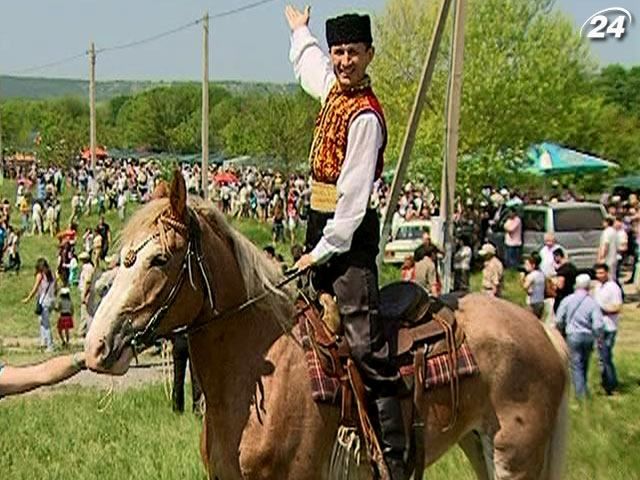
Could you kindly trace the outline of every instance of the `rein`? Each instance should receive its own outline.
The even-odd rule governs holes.
[[[158,339],[181,333],[191,334],[202,330],[214,321],[227,318],[243,311],[272,294],[294,280],[308,270],[301,270],[289,271],[287,276],[277,284],[260,294],[222,312],[217,312],[215,308],[215,297],[210,285],[206,266],[203,262],[201,243],[201,230],[198,224],[195,213],[189,207],[189,224],[188,228],[172,219],[160,217],[159,222],[165,222],[178,231],[188,233],[188,245],[177,281],[172,287],[163,304],[153,314],[142,330],[136,332],[128,343],[136,355],[152,345]],[[195,292],[196,288],[193,280],[192,261],[196,263],[204,284],[209,302],[214,315],[201,324],[181,327],[175,329],[165,335],[158,335],[156,331],[160,323],[166,315],[169,309],[174,303],[188,276],[191,287]],[[158,238],[159,234],[155,234],[142,242],[140,246],[127,252],[125,266],[131,266],[135,261],[136,254],[153,239]],[[279,320],[278,322],[286,334],[286,328]],[[129,319],[130,328],[134,327]]]

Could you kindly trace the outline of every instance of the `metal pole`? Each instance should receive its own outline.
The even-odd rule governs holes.
[[[202,146],[202,166],[201,177],[202,193],[204,200],[208,199],[208,170],[209,148],[209,15],[207,11],[204,17],[203,26],[203,70],[202,93],[202,136],[201,140]]]
[[[89,55],[90,53],[90,80],[89,85],[90,107],[90,141],[91,163],[91,169],[95,181],[96,169],[96,112],[95,105],[96,101],[95,76],[95,71],[96,55],[94,42],[91,41]]]
[[[453,256],[454,228],[453,216],[454,212],[455,192],[457,168],[458,145],[463,73],[464,41],[464,31],[466,0],[455,0],[454,24],[447,106],[447,127],[442,181],[440,214],[444,217],[444,246],[445,254],[443,270],[443,294],[451,291],[453,287],[453,281],[451,269]]]
[[[413,147],[415,142],[415,138],[426,95],[431,82],[436,62],[437,54],[444,30],[451,0],[443,0],[440,8],[423,68],[422,75],[410,117],[408,123],[399,159],[397,163],[385,214],[383,220],[377,262],[379,267],[382,263],[384,256],[384,250],[391,228],[391,222],[399,197]]]

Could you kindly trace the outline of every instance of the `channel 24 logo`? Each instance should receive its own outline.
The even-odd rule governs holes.
[[[632,14],[626,9],[621,7],[611,7],[599,11],[591,15],[582,25],[580,31],[581,36],[586,33],[586,37],[592,40],[606,40],[612,37],[619,40],[623,39],[627,32],[628,28],[633,22]]]

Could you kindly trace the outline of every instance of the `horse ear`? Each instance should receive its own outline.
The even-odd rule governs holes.
[[[179,168],[175,168],[170,190],[170,203],[173,216],[177,219],[183,220],[186,218],[187,198],[186,186],[184,178]]]
[[[157,199],[166,198],[169,196],[169,186],[167,182],[163,180],[156,185],[156,186],[151,196],[152,201],[153,200]]]

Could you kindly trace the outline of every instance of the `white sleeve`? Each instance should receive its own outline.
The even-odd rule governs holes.
[[[290,59],[293,65],[295,77],[300,83],[303,89],[312,96],[324,102],[335,80],[335,76],[330,60],[321,49],[316,38],[311,33],[308,27],[298,27],[292,34],[291,40]]]
[[[338,200],[333,218],[329,219],[323,231],[323,236],[311,253],[315,262],[322,263],[326,261],[333,255],[348,251],[351,247],[353,235],[365,216],[372,190],[379,151],[382,146],[384,137],[382,127],[376,113],[363,113],[354,120],[349,129],[346,156],[337,182]]]

